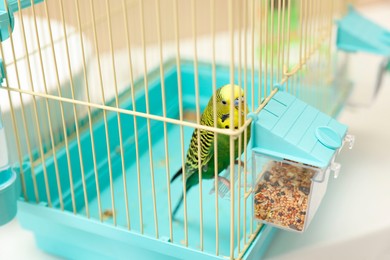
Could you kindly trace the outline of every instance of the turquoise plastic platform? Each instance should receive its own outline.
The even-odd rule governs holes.
[[[330,116],[323,113],[286,92],[278,91],[255,119],[255,121],[252,125],[252,140],[253,150],[281,160],[286,159],[322,168],[328,167],[337,149],[341,147],[344,138],[347,132],[347,126],[338,122]]]
[[[338,49],[350,52],[366,52],[374,54],[386,56],[386,57],[390,56],[390,31],[374,23],[361,15],[351,6],[349,6],[348,14],[337,22],[338,27],[337,30],[337,37],[336,42]]]

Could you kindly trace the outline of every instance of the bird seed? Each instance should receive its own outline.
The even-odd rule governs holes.
[[[304,227],[307,213],[309,196],[311,188],[312,180],[311,180],[315,173],[315,170],[280,162],[276,163],[272,163],[266,172],[262,176],[255,188],[254,199],[254,206],[255,218],[271,224],[278,225],[288,229],[292,229],[298,231],[302,231]]]

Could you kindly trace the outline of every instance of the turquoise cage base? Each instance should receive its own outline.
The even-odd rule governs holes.
[[[22,226],[35,234],[38,247],[49,253],[71,259],[134,259],[138,256],[142,259],[223,259],[230,254],[230,201],[219,198],[219,255],[215,256],[215,194],[209,194],[213,181],[203,181],[203,239],[204,251],[199,251],[199,191],[196,187],[187,195],[188,211],[188,248],[184,247],[183,207],[179,208],[178,219],[173,222],[173,241],[170,241],[167,187],[164,141],[164,123],[156,120],[149,120],[152,140],[148,139],[147,125],[148,119],[136,117],[137,128],[134,127],[134,116],[107,111],[107,125],[100,110],[93,113],[93,133],[102,211],[112,209],[112,195],[114,194],[117,219],[115,227],[112,218],[99,220],[96,181],[91,146],[91,137],[88,118],[80,121],[80,139],[83,164],[80,164],[77,138],[69,139],[69,170],[66,149],[60,146],[56,151],[64,211],[61,208],[53,157],[48,155],[45,159],[48,189],[46,191],[43,165],[37,163],[34,169],[40,202],[36,205],[31,174],[31,164],[26,160],[23,165],[27,202],[23,198],[18,201],[18,218]],[[167,117],[179,119],[179,112],[177,70],[175,61],[171,60],[164,65],[164,76]],[[195,111],[195,79],[193,62],[184,60],[181,64],[181,72],[183,91],[183,111]],[[168,156],[171,176],[181,167],[181,155],[180,126],[167,123]],[[264,225],[244,254],[243,259],[259,259],[263,255],[272,239],[275,229]],[[159,69],[149,73],[149,93],[150,114],[162,116],[162,96]],[[200,109],[205,107],[212,93],[212,68],[210,64],[200,63],[198,69]],[[140,223],[136,160],[136,152],[134,146],[134,132],[136,128],[138,132],[139,154],[141,173],[143,224],[144,235],[140,234]],[[156,238],[148,147],[149,142],[152,146],[154,180],[156,184],[156,201],[158,216],[158,239]],[[143,78],[134,83],[136,94],[135,99],[136,111],[146,112],[145,92]],[[216,87],[230,83],[229,67],[216,66]],[[130,231],[127,227],[125,208],[123,172],[126,174],[130,220]],[[129,110],[134,108],[129,90],[120,95],[120,107]],[[175,181],[171,186],[171,201],[174,206],[182,190],[182,181]],[[119,147],[118,116],[120,116],[121,122],[125,167],[123,171]],[[110,185],[110,175],[105,130],[106,126],[110,145],[113,186]],[[186,151],[193,131],[191,127],[183,127]],[[250,108],[253,101],[256,108],[259,104],[258,93],[254,92],[254,97],[247,95]],[[235,256],[238,256],[237,239],[237,216],[235,216]],[[71,197],[69,172],[72,176],[75,200]],[[248,198],[247,217],[252,214],[251,203],[252,199]],[[248,72],[247,86],[249,90],[252,86],[251,76]],[[85,185],[81,175],[81,166],[85,173]],[[48,207],[48,192],[51,198],[51,207]],[[250,229],[250,221],[247,221],[247,237]],[[254,81],[254,88],[257,92],[258,81]],[[85,212],[88,205],[89,219]],[[115,106],[114,100],[107,105]],[[243,77],[240,86],[245,86]],[[241,235],[241,250],[244,243]],[[237,83],[238,76],[237,69],[235,77]],[[266,93],[271,93],[268,85]],[[341,102],[334,102],[336,107]],[[240,232],[244,230],[241,223]],[[259,78],[256,72],[254,79]]]

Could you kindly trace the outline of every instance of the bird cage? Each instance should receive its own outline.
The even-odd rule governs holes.
[[[258,114],[278,92],[278,85],[283,84],[286,92],[307,102],[330,116],[336,115],[342,108],[350,89],[347,79],[335,73],[332,31],[334,27],[333,20],[345,10],[345,1],[295,0],[254,0],[250,1],[222,0],[73,0],[0,0],[0,27],[1,31],[0,62],[2,81],[0,96],[4,127],[8,148],[4,153],[8,153],[7,166],[0,168],[0,196],[5,201],[13,203],[18,196],[18,219],[23,227],[34,232],[38,247],[50,253],[72,259],[91,257],[116,259],[134,257],[166,259],[178,258],[222,259],[260,258],[271,241],[275,229],[257,222],[253,214],[253,194],[252,190],[250,131],[253,118],[245,116],[247,112]],[[187,193],[187,151],[195,169],[191,173],[199,182]],[[0,223],[4,223],[15,215],[15,205],[2,204],[0,199],[0,212],[11,212]],[[208,164],[202,165],[204,146],[209,148],[205,152]],[[220,98],[221,86],[228,90]],[[208,118],[203,119],[204,111],[209,111]],[[173,181],[180,172],[184,177]],[[183,203],[177,204],[182,195]]]

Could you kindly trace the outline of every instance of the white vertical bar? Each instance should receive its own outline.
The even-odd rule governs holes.
[[[213,112],[214,110],[213,117],[214,127],[217,128],[217,113],[216,94],[215,96],[216,90],[216,59],[215,55],[216,49],[215,37],[216,39],[215,22],[216,24],[215,17],[215,0],[210,0],[211,27],[211,31],[212,65],[212,82],[213,104]],[[218,167],[214,167],[214,175],[215,205],[216,212],[215,217],[215,223],[216,227],[215,232],[215,240],[216,244],[215,253],[218,257],[219,253],[219,205],[218,188],[219,184],[218,179],[218,173],[219,175]],[[214,132],[214,165],[218,165],[218,134]]]
[[[318,21],[319,13],[317,13],[318,7],[318,1],[314,0],[313,4],[312,5],[312,36],[311,47],[312,53],[314,56],[313,64],[313,68],[315,76],[312,79],[312,84],[313,88],[312,95],[313,104],[317,104],[317,100],[318,94],[316,96],[316,90],[320,89],[319,86],[319,77],[321,77],[320,72],[319,74],[320,64],[320,59],[319,61],[320,51],[317,49],[320,48],[320,45],[315,44],[319,42],[318,40],[321,36],[317,33],[318,31]]]
[[[302,69],[301,67],[302,73],[302,81],[301,88],[304,87],[304,92],[305,96],[304,101],[305,99],[308,103],[310,99],[310,87],[309,89],[310,81],[310,77],[305,76],[305,73],[310,70],[310,56],[309,58],[310,52],[310,42],[311,20],[311,0],[307,0],[306,3],[306,9],[305,30],[305,65]]]
[[[198,69],[197,50],[197,30],[196,21],[197,23],[196,14],[196,4],[195,0],[191,0],[192,22],[193,45],[194,49],[194,73],[195,87],[196,109],[196,119],[198,126],[200,123],[200,112],[199,89]],[[199,189],[199,205],[200,209],[199,213],[200,225],[200,250],[203,251],[203,209],[202,182],[202,178],[201,145],[200,137],[201,133],[201,130],[197,128],[195,131],[198,131],[197,137],[198,167]]]
[[[108,126],[106,110],[104,108],[103,111],[103,116],[105,129],[106,143],[107,154],[110,186],[111,200],[112,211],[113,217],[113,223],[115,227],[117,225],[116,212],[115,203],[114,190],[112,173],[111,152],[110,144],[109,139]],[[95,16],[94,5],[92,0],[90,0],[90,10],[92,15],[93,33],[94,39],[93,37],[95,49],[97,62],[98,73],[100,85],[102,104],[105,104],[105,98],[103,84],[101,68],[99,50],[97,36]]]
[[[281,31],[281,11],[282,7],[281,4],[281,0],[278,0],[278,5],[277,10],[278,8],[277,15],[277,71],[277,77],[276,75],[277,82],[279,82],[281,78],[280,70],[280,66],[281,48],[280,49],[281,42],[281,35],[280,37]]]
[[[312,22],[311,11],[312,1],[308,0],[307,4],[306,31],[306,44],[305,48],[306,50],[305,61],[305,65],[302,69],[303,73],[302,74],[302,82],[301,86],[303,86],[306,93],[305,98],[309,104],[311,97],[312,96],[310,96],[312,88],[311,87],[311,79],[310,75],[308,78],[307,73],[311,73],[309,72],[312,71],[312,60],[310,56],[311,55],[310,51],[311,39],[311,32]]]
[[[86,215],[89,219],[90,216],[89,211],[89,207],[87,191],[85,179],[84,165],[81,146],[80,136],[79,129],[77,112],[75,103],[74,105],[73,103],[73,111],[75,123],[76,133],[76,137],[78,145],[79,160],[81,173],[83,190],[84,194],[84,200]],[[64,33],[65,48],[67,60],[69,78],[70,82],[71,90],[71,95],[72,99],[75,99],[74,86],[71,66],[71,62],[69,54],[69,49],[67,35],[66,26],[64,16],[63,5],[62,0],[59,1],[62,24],[63,33]]]
[[[235,162],[234,153],[234,147],[235,143],[234,136],[229,136],[229,145],[230,149],[229,153],[230,161],[230,209],[230,259],[234,259],[234,253],[235,249],[234,244],[234,224],[235,220],[234,216],[235,212],[234,191],[234,160]]]
[[[230,173],[230,259],[234,259],[234,212],[235,214],[234,207],[234,159],[235,161],[234,154],[234,145],[235,143],[234,136],[230,135],[229,138],[229,143]],[[228,5],[229,28],[230,46],[230,82],[231,86],[230,101],[230,117],[232,118],[234,114],[234,109],[233,105],[234,101],[234,90],[233,86],[234,82],[234,24],[233,17],[234,19],[233,12],[233,0],[229,0]],[[234,130],[234,120],[230,120],[230,130]]]
[[[182,88],[181,74],[180,51],[179,22],[178,13],[178,0],[174,0],[174,17],[175,31],[176,53],[176,59],[177,75],[178,85],[179,117],[180,121],[183,121],[183,111]],[[184,141],[184,130],[182,125],[180,125],[180,136],[181,152],[182,170],[183,168],[182,176],[183,196],[184,218],[184,244],[187,248],[188,244],[188,231],[187,208],[186,185],[185,160]]]
[[[331,0],[329,4],[329,11],[328,26],[325,27],[329,29],[327,31],[325,34],[327,35],[328,39],[328,48],[327,57],[328,67],[329,65],[328,71],[329,75],[331,75],[332,67],[331,57],[332,49],[332,32],[333,18],[333,14],[335,10],[334,6],[334,2],[335,1]]]
[[[237,199],[238,197],[237,210],[238,214],[237,225],[237,243],[238,253],[240,252],[241,230],[241,174],[241,155],[242,151],[241,146],[242,142],[241,133],[238,138],[238,178],[237,182],[238,192]],[[241,25],[242,9],[241,11],[242,6],[240,2],[238,2],[238,13],[237,17],[238,21],[238,80],[238,84],[241,88],[242,80],[242,63],[241,59],[242,59],[241,53],[242,23]],[[241,115],[241,103],[238,107],[238,125],[240,128],[242,124]],[[255,95],[252,93],[253,101]],[[244,96],[244,93],[240,94]]]
[[[252,95],[251,95],[252,111],[256,110],[255,109],[255,82],[254,84],[255,76],[255,69],[254,65],[255,59],[255,4],[254,0],[252,0],[251,3],[251,10],[252,10],[251,14],[250,18],[251,16],[251,91]]]
[[[328,30],[327,30],[326,34],[328,38],[328,49],[327,56],[326,58],[328,63],[328,67],[327,72],[328,70],[327,76],[330,77],[332,76],[333,66],[331,57],[332,53],[332,29],[333,21],[334,17],[333,17],[335,9],[334,8],[334,3],[336,3],[332,0],[329,4],[329,10],[328,27],[327,25]],[[326,106],[327,102],[326,100],[324,100],[324,107]],[[331,100],[328,100],[329,103]],[[326,81],[325,84],[327,84]]]
[[[320,39],[320,46],[325,43],[325,46],[327,46],[325,40],[325,29],[324,25],[326,24],[325,15],[324,15],[326,8],[325,10],[326,3],[322,2],[324,1],[319,1],[319,27],[318,31]],[[319,51],[319,54],[320,58],[319,62],[321,62],[321,72],[325,72],[323,77],[319,79],[320,86],[323,87],[325,86],[325,80],[329,77],[328,70],[328,65],[326,59],[326,57],[323,52]],[[319,105],[321,106],[321,102]],[[330,46],[327,47],[330,48]]]
[[[312,33],[311,50],[314,51],[316,50],[316,43],[318,43],[319,37],[317,34],[318,31],[315,29],[318,29],[318,21],[319,13],[317,13],[318,5],[318,1],[314,0],[312,4]]]
[[[258,95],[258,105],[260,105],[262,101],[262,97],[261,99],[262,93],[262,86],[263,82],[262,71],[263,47],[263,27],[262,18],[263,20],[262,13],[263,9],[262,7],[261,0],[258,2],[259,12],[259,37],[259,52],[258,75],[259,80]],[[244,238],[244,242],[246,239],[247,238]],[[245,0],[244,5],[246,2]],[[246,90],[245,93],[247,93]],[[251,94],[254,95],[254,93]],[[244,186],[246,185],[245,183]]]
[[[44,159],[44,154],[42,141],[41,134],[42,134],[40,122],[39,122],[37,106],[36,99],[35,95],[32,95],[33,105],[34,122],[35,122],[38,133],[37,134],[39,146],[40,156],[43,172],[46,193],[48,206],[52,207],[51,197],[49,184],[48,180],[47,173],[46,163]],[[23,41],[26,54],[28,54],[28,50],[25,32],[23,18],[23,12],[21,7],[20,0],[18,0],[18,6],[19,10],[21,10],[19,13],[19,21],[21,25],[21,32],[23,37]],[[27,66],[28,70],[28,74],[29,80],[31,84],[31,89],[34,93],[35,92],[33,79],[32,77],[30,60],[29,55],[26,55]]]
[[[61,122],[62,120],[64,139],[65,145],[65,149],[67,160],[69,178],[70,186],[70,190],[72,203],[73,213],[75,214],[77,213],[73,181],[73,177],[70,158],[70,154],[67,135],[65,118],[64,117],[64,112],[63,103],[61,102],[60,101]],[[55,72],[57,87],[57,89],[59,97],[62,97],[62,93],[61,88],[59,76],[57,62],[55,54],[54,45],[49,14],[47,3],[47,1],[44,1],[46,16],[47,23],[49,30],[50,41],[52,54],[53,58]]]
[[[310,12],[309,14],[310,4],[311,0],[306,0],[305,5],[305,23],[304,21],[305,27],[305,32],[304,51],[304,63],[307,64],[308,57],[309,33],[309,29],[310,23],[309,18]],[[298,86],[300,89],[300,93],[302,89],[304,89],[303,96],[304,94],[304,100],[308,101],[308,93],[307,80],[305,80],[304,71],[306,73],[308,65],[301,67],[300,71],[301,79],[299,86]],[[305,83],[305,88],[303,88],[303,83]]]
[[[127,227],[130,231],[131,226],[130,225],[130,218],[128,200],[127,186],[126,173],[126,169],[124,156],[122,130],[122,126],[120,116],[121,115],[118,111],[117,113],[118,133],[119,137],[119,141],[121,161],[122,174],[124,190],[124,198],[126,214]],[[108,33],[109,43],[111,55],[111,63],[114,81],[115,97],[115,104],[118,109],[119,105],[118,90],[116,72],[113,41],[112,36],[110,5],[108,0],[106,0],[106,10],[108,26]]]
[[[248,14],[248,8],[247,1],[243,2],[244,15],[243,13],[244,23],[244,77],[244,92],[246,96],[245,101],[245,106],[247,106],[248,95],[247,72],[247,35],[248,17],[247,12]],[[260,55],[259,61],[260,59],[259,70],[259,89],[258,104],[260,104],[261,100],[261,77],[262,79],[261,66],[262,45],[262,41],[260,39],[259,43]],[[244,201],[244,207],[243,226],[243,230],[244,244],[246,243],[247,223],[247,218],[246,214],[247,208],[246,198]],[[245,173],[244,177],[244,195],[246,192],[247,177]],[[255,94],[251,88],[251,95],[254,96]],[[260,36],[262,31],[261,28],[261,22],[260,24]],[[252,106],[252,110],[253,112],[254,105],[253,103]],[[260,13],[259,17],[261,17],[261,10],[260,8]],[[261,2],[260,1],[259,6],[261,6]],[[244,171],[245,172],[245,168]]]
[[[286,60],[286,64],[283,68],[284,72],[284,76],[286,76],[285,73],[288,72],[290,64],[289,61],[290,61],[291,37],[291,0],[288,0],[287,11],[287,30],[288,34],[287,39],[287,49]],[[286,87],[286,91],[289,91],[290,87],[290,80],[287,80]]]
[[[150,120],[148,117],[147,122],[148,141],[149,153],[150,164],[151,184],[152,192],[153,206],[155,226],[155,235],[157,239],[159,237],[158,224],[158,220],[156,202],[155,186],[154,175],[153,159],[152,146],[152,139],[150,127]],[[146,49],[145,36],[145,26],[143,0],[139,0],[140,6],[141,28],[143,56],[144,68],[144,80],[146,107],[146,113],[149,114],[149,104],[150,106],[149,99],[148,85],[147,70]]]
[[[320,51],[321,47],[323,44],[323,40],[321,31],[322,29],[321,24],[322,20],[321,19],[322,7],[322,3],[321,1],[317,1],[317,13],[315,17],[316,17],[316,30],[315,28],[316,34],[316,38],[315,47],[316,45],[318,49],[319,47],[318,54],[318,72],[320,77],[317,78],[317,85],[318,87],[322,87],[322,83],[321,80],[326,77],[326,73],[323,73],[321,69],[323,65],[322,56],[322,52]],[[321,77],[322,74],[322,79]]]
[[[137,117],[133,115],[134,133],[135,146],[136,164],[137,174],[138,196],[139,211],[140,229],[140,233],[143,234],[143,223],[142,200],[141,178],[140,167],[139,145],[138,138],[138,132]],[[126,40],[128,52],[129,72],[132,103],[133,107],[133,111],[137,111],[135,97],[133,70],[132,63],[131,47],[131,43],[128,23],[127,14],[127,8],[125,0],[122,0],[123,14],[124,15],[125,27]]]
[[[302,56],[303,50],[303,11],[304,13],[303,2],[305,0],[300,0],[300,4],[299,19],[300,34],[299,51],[299,63],[300,69],[303,65],[303,60]],[[296,95],[296,84],[294,84],[293,87],[293,94]],[[297,78],[296,76],[295,78]]]
[[[305,33],[304,40],[304,60],[306,60],[308,55],[308,48],[309,42],[308,44],[309,38],[309,28],[310,24],[309,20],[310,16],[309,18],[310,12],[309,14],[310,2],[312,1],[308,0],[305,0],[305,9],[304,13],[305,15],[304,24],[305,30],[304,35]]]
[[[283,80],[284,76],[283,70],[284,71],[285,54],[286,40],[285,35],[286,33],[285,28],[286,30],[285,23],[285,15],[286,17],[285,9],[286,1],[288,0],[282,0],[282,4],[281,2],[282,8],[282,13],[281,30],[282,34],[281,39],[282,44],[281,51],[281,57],[280,72],[280,80]]]
[[[91,146],[93,162],[94,169],[95,181],[97,195],[98,209],[99,219],[102,223],[103,219],[101,202],[100,193],[100,187],[99,183],[98,170],[96,162],[95,144],[94,137],[93,128],[92,123],[93,125],[91,114],[91,107],[87,106],[88,119],[89,127],[91,142]],[[81,23],[79,5],[79,1],[75,0],[76,8],[77,19],[78,29],[80,40],[83,68],[84,82],[86,89],[87,102],[90,103],[90,97],[88,80],[86,64],[85,58],[85,54],[83,36]]]
[[[273,90],[274,82],[274,48],[273,44],[274,40],[273,41],[274,35],[274,0],[271,0],[271,14],[270,21],[271,19],[270,32],[270,67],[271,65],[270,72],[270,87],[271,91]]]
[[[264,75],[265,81],[265,85],[264,98],[267,98],[268,94],[268,51],[268,41],[269,37],[268,28],[268,16],[269,10],[268,5],[268,1],[264,1],[265,9],[265,24],[266,22],[265,29],[265,63],[264,61],[265,67]],[[253,233],[253,229],[251,227],[251,233]]]
[[[161,26],[161,19],[160,0],[156,0],[157,31],[159,48],[160,56],[160,73],[161,87],[162,97],[163,117],[165,118],[167,117],[166,106],[165,83],[164,73],[163,56],[163,52]],[[164,134],[164,141],[165,157],[166,175],[167,185],[168,213],[169,223],[170,237],[170,241],[173,242],[172,214],[171,198],[170,177],[169,157],[168,144],[167,129],[167,125],[165,121],[163,122]]]
[[[313,37],[314,19],[314,0],[309,0],[309,4],[308,19],[308,25],[309,23],[308,30],[309,30],[308,35],[309,33],[308,40],[308,55],[310,55],[313,50],[312,46],[313,41]]]
[[[247,167],[248,161],[248,153],[246,145],[244,147],[244,197],[246,193],[247,178],[246,176],[248,172],[248,165]],[[247,206],[247,201],[249,197],[245,197],[244,200],[244,217],[243,215],[244,220],[243,223],[244,227],[244,231],[243,235],[244,239],[244,246],[246,243],[246,227],[247,223],[246,220],[247,216],[246,211],[247,209],[246,204]],[[244,131],[244,140],[245,144],[247,139],[248,139],[248,136],[247,127]],[[253,214],[251,214],[251,222],[253,222]],[[245,110],[247,106],[245,103],[247,102],[244,102],[245,106]],[[244,113],[247,114],[248,110]],[[251,127],[250,124],[249,127]],[[252,202],[251,200],[250,203]]]
[[[53,157],[55,172],[57,182],[57,186],[60,206],[61,210],[64,210],[64,205],[63,201],[61,184],[60,179],[58,165],[56,150],[53,131],[52,126],[51,117],[51,111],[49,107],[48,99],[47,98],[45,99],[46,109],[48,115],[49,133],[51,142],[51,146]],[[40,62],[40,69],[41,69],[44,88],[45,94],[49,93],[48,92],[46,80],[45,71],[43,65],[43,61],[42,57],[40,40],[37,26],[35,8],[33,2],[32,2],[31,6],[34,22],[35,34],[37,41],[38,51]]]

